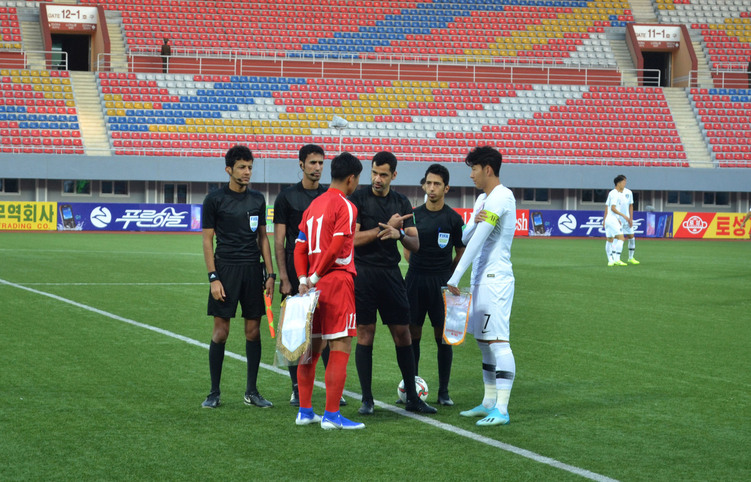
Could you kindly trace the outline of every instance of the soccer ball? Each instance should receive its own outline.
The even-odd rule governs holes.
[[[429,392],[427,383],[424,379],[418,376],[415,376],[415,387],[418,395],[421,400],[425,401],[428,397]],[[401,401],[405,403],[407,402],[407,394],[404,385],[404,380],[401,380],[398,386],[397,390],[398,396]]]

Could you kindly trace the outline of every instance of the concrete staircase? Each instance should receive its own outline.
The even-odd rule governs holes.
[[[39,25],[38,16],[36,21],[18,19],[23,40],[24,50],[27,55],[27,63],[26,67],[33,70],[46,70],[46,59],[42,52],[44,49],[42,40],[40,24]]]
[[[70,76],[72,85],[75,93],[78,112],[78,118],[86,155],[111,155],[109,140],[106,132],[102,106],[95,80],[95,73],[89,72],[71,71]]]
[[[110,41],[110,54],[106,60],[106,67],[109,71],[124,72],[128,72],[127,57],[125,47],[125,38],[122,23],[122,16],[120,11],[105,10],[105,15]],[[105,68],[100,68],[100,70],[105,70]]]
[[[636,23],[658,23],[652,0],[630,0],[630,7]]]
[[[663,90],[673,116],[674,121],[685,150],[686,156],[689,163],[690,167],[714,167],[707,146],[702,136],[697,119],[693,112],[685,89],[681,88],[664,88]]]

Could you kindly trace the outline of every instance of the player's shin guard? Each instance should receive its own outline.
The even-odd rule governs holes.
[[[257,393],[257,378],[261,357],[261,340],[246,340],[247,377],[246,394]]]
[[[622,250],[624,242],[623,241],[619,239],[615,239],[613,242],[614,250],[614,261],[619,261],[621,258]]]
[[[414,400],[418,399],[414,381],[416,372],[415,371],[414,357],[412,348],[412,344],[404,346],[396,346],[396,354],[398,365],[402,374],[407,398],[408,401]],[[410,383],[407,381],[413,381]]]
[[[438,374],[439,378],[439,394],[447,393],[450,376],[453,357],[452,345],[444,344],[442,338],[436,339],[437,347]]]
[[[225,343],[217,343],[212,340],[209,347],[209,363],[211,382],[211,393],[220,394],[220,385],[225,349]]]
[[[481,342],[478,341],[478,345],[482,354],[482,367],[483,379],[485,391],[482,403],[483,406],[487,408],[491,408],[495,406],[497,397],[496,378],[496,362],[495,357],[489,343]]]
[[[313,353],[310,362],[302,365],[302,363],[297,366],[297,374],[300,408],[312,408],[312,394],[315,378],[315,371],[317,362],[320,356],[318,353]]]
[[[335,412],[339,411],[339,405],[343,392],[347,374],[347,365],[349,358],[349,354],[341,351],[331,350],[329,356],[329,361],[325,373],[326,399],[325,410],[329,412]]]
[[[515,374],[515,360],[509,342],[501,342],[499,343],[491,343],[490,347],[496,359],[496,376],[497,399],[495,406],[503,414],[508,414],[508,404]]]
[[[629,259],[633,259],[635,254],[635,238],[631,238],[628,240],[629,258]]]
[[[605,244],[606,254],[608,261],[613,261],[613,243],[606,240],[606,246]]]
[[[372,346],[362,345],[358,343],[356,346],[355,358],[358,375],[360,383],[363,401],[369,401],[373,400],[372,387],[372,360],[373,348]]]

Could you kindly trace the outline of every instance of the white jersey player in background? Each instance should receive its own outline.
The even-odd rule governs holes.
[[[615,187],[608,195],[603,221],[606,237],[606,253],[608,257],[608,266],[627,266],[620,259],[624,242],[623,225],[632,226],[633,221],[628,214],[628,202],[623,193],[626,183],[626,177],[623,175],[617,175],[614,180]]]
[[[635,227],[633,221],[633,213],[634,199],[632,191],[630,189],[626,188],[624,183],[623,194],[628,204],[628,211],[630,222],[622,222],[622,229],[624,237],[628,240],[628,249],[629,253],[627,263],[637,265],[641,263],[634,258],[635,250]]]
[[[515,283],[510,257],[510,250],[516,225],[516,203],[511,191],[500,183],[499,173],[502,162],[501,153],[489,146],[474,148],[466,157],[465,163],[471,167],[471,178],[477,188],[483,191],[476,200],[472,216],[463,233],[462,240],[466,247],[465,252],[447,283],[449,289],[455,296],[459,294],[458,285],[464,273],[472,262],[471,288],[472,294],[468,332],[474,336],[482,354],[482,370],[485,392],[482,403],[473,409],[461,412],[462,417],[483,417],[476,424],[482,426],[509,424],[508,403],[515,374],[515,361],[509,342],[510,336],[509,323]]]

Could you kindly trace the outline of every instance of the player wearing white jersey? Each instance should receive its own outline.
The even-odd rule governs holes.
[[[623,266],[627,265],[620,260],[624,240],[622,224],[632,225],[632,220],[630,216],[624,212],[628,211],[628,202],[623,193],[626,183],[626,177],[623,175],[618,175],[614,180],[615,188],[610,191],[606,203],[606,209],[604,214],[603,223],[606,235],[606,253],[608,257],[608,266]]]
[[[633,224],[633,215],[634,197],[632,191],[624,186],[623,193],[628,205],[628,211],[631,222],[622,222],[622,228],[624,237],[628,240],[628,245],[629,255],[627,263],[637,265],[641,263],[635,259],[635,228]]]
[[[481,426],[509,424],[508,403],[515,374],[515,361],[509,342],[509,321],[514,292],[514,279],[510,256],[510,249],[516,225],[516,204],[512,192],[500,183],[499,173],[502,162],[502,155],[489,145],[473,149],[464,161],[472,168],[471,177],[476,187],[482,191],[475,204],[472,218],[463,232],[462,241],[467,245],[463,256],[447,284],[450,291],[457,296],[459,282],[471,262],[473,266],[471,279],[472,301],[468,331],[475,337],[482,354],[482,369],[485,392],[482,404],[460,414],[469,417],[483,417],[476,424]]]

